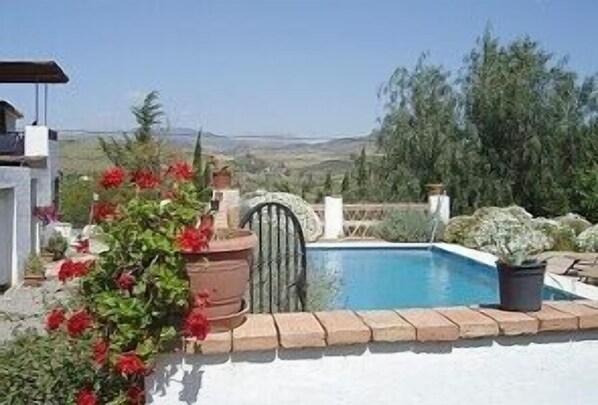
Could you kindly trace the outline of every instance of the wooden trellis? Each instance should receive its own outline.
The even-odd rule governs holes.
[[[381,220],[386,212],[399,210],[410,211],[415,210],[428,211],[428,205],[424,203],[401,203],[387,204],[364,203],[360,204],[347,204],[343,206],[344,227],[344,239],[375,239],[374,229]],[[312,206],[322,221],[324,221],[324,206],[320,204]]]

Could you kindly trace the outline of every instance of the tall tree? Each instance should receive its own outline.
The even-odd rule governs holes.
[[[204,167],[202,157],[202,131],[199,129],[196,141],[193,158],[194,180],[196,184],[197,189],[202,190],[206,185],[204,178]]]
[[[155,127],[161,123],[160,118],[164,115],[161,104],[158,102],[159,92],[153,91],[146,96],[141,104],[137,106],[133,106],[131,110],[138,125],[132,137],[123,132],[123,140],[116,140],[113,136],[107,139],[99,138],[99,144],[101,149],[112,163],[118,166],[125,167],[133,171],[138,170],[146,170],[159,171],[161,160],[161,141],[154,135]]]
[[[327,172],[323,186],[322,193],[326,196],[331,196],[333,193],[333,184],[331,174],[330,172]]]
[[[355,164],[355,168],[356,192],[357,197],[361,202],[367,197],[368,191],[368,177],[367,158],[366,154],[365,147],[363,147],[358,158],[356,159]]]
[[[348,196],[349,191],[350,187],[350,175],[349,173],[345,173],[342,180],[340,194],[344,197],[342,198],[347,198]]]

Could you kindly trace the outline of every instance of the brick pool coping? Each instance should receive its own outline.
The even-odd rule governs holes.
[[[185,340],[185,352],[192,354],[222,354],[234,352],[263,351],[285,349],[321,348],[329,346],[364,344],[372,342],[452,342],[458,340],[502,336],[532,335],[550,332],[574,332],[579,330],[598,329],[598,301],[579,300],[575,301],[545,301],[541,310],[533,313],[510,312],[492,308],[466,307],[362,311],[340,310],[306,313],[250,314],[241,326],[230,332],[210,333],[205,341]]]

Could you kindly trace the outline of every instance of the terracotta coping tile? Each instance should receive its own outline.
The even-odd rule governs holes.
[[[295,313],[277,313],[273,315],[279,334],[280,345],[284,348],[288,349],[293,348],[320,347],[326,346],[325,331],[313,314],[305,312],[297,312]]]
[[[266,314],[251,314],[243,324],[233,330],[232,337],[232,352],[249,351],[257,351],[272,350],[278,348],[278,335],[272,315]]]
[[[201,341],[197,341],[196,345],[198,349],[197,351],[203,354],[213,354],[230,353],[232,346],[232,335],[230,331],[224,332],[216,332],[208,334],[205,340]]]
[[[559,311],[548,305],[543,305],[540,311],[526,313],[530,316],[539,320],[539,332],[550,331],[573,331],[578,329],[578,317],[569,313]]]
[[[409,341],[415,340],[416,336],[415,328],[396,313],[389,310],[375,310],[373,311],[357,311],[357,314],[372,331],[372,337],[373,341],[384,342]]]
[[[423,342],[430,341],[454,341],[458,339],[460,332],[458,326],[434,310],[430,309],[407,309],[397,311],[399,315],[403,317],[408,322],[416,328],[416,339]]]
[[[579,329],[583,329],[598,328],[598,309],[579,303],[567,301],[554,301],[552,302],[545,302],[544,304],[559,311],[571,314],[579,318]]]
[[[497,336],[499,333],[499,328],[497,322],[467,307],[454,307],[450,308],[439,308],[435,310],[443,315],[458,326],[460,331],[460,337],[465,339],[470,338],[476,338],[488,336]]]
[[[315,314],[326,332],[326,341],[328,345],[343,345],[365,343],[369,342],[371,338],[371,331],[353,311],[345,310],[334,310],[336,311],[316,312]]]
[[[523,313],[518,312],[506,311],[490,308],[475,308],[476,310],[494,320],[498,323],[500,332],[503,335],[510,336],[528,334],[537,334],[539,323],[538,319],[529,316]]]

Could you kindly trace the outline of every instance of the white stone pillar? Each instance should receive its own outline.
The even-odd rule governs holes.
[[[344,234],[343,227],[344,223],[343,206],[342,197],[330,197],[325,197],[324,212],[325,225],[324,228],[324,239],[331,240],[341,238]]]
[[[213,190],[213,199],[219,198],[219,210],[214,214],[215,223],[214,227],[218,229],[225,228],[229,228],[233,229],[238,228],[240,219],[240,190],[236,189],[221,189],[217,190]]]
[[[445,194],[434,194],[428,196],[428,201],[429,211],[431,215],[438,215],[438,216],[444,224],[447,224],[450,218],[450,197]]]

